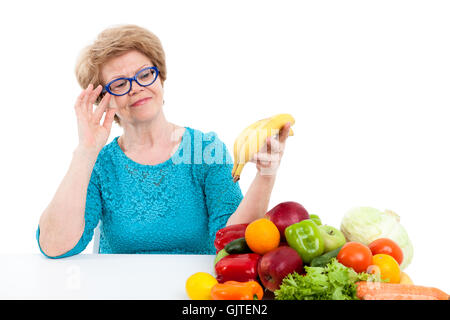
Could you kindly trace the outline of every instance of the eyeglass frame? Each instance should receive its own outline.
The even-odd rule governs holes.
[[[118,78],[111,81],[107,84],[105,86],[102,91],[103,94],[107,92],[115,96],[122,96],[127,94],[131,91],[133,82],[134,81],[139,85],[142,87],[146,87],[152,85],[157,79],[159,75],[159,71],[157,67],[155,66],[151,66],[153,67],[147,67],[137,72],[132,78],[124,77]],[[130,84],[129,90],[126,92],[122,94],[117,94],[113,93],[110,89],[110,85],[114,82],[120,80],[128,80]],[[137,78],[139,74],[150,69],[154,70],[156,71],[156,75],[154,79],[150,84],[146,85],[144,85],[140,84]]]

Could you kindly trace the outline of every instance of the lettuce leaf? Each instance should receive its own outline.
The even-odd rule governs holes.
[[[334,258],[329,264],[324,267],[311,267],[305,266],[306,275],[301,275],[295,272],[290,274],[284,278],[279,289],[274,292],[275,300],[358,300],[356,293],[356,281],[380,281],[379,276],[363,273],[356,273],[353,269],[346,267],[340,263]]]

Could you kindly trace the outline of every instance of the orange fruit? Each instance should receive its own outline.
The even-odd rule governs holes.
[[[280,234],[278,229],[274,223],[268,219],[262,218],[254,221],[250,223],[247,227],[245,231],[245,239],[247,244],[251,250],[255,253],[262,255],[278,247],[280,240]]]

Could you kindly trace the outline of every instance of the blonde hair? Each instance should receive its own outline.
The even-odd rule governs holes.
[[[105,85],[102,81],[100,72],[102,65],[112,58],[122,55],[131,50],[136,50],[147,56],[151,61],[159,70],[159,75],[162,85],[166,79],[166,73],[165,54],[160,41],[158,37],[146,29],[135,25],[120,25],[107,28],[98,35],[96,40],[91,44],[85,47],[81,52],[76,63],[75,72],[78,83],[84,90],[91,82],[95,88],[99,85]],[[115,115],[113,120],[120,125],[120,119]],[[96,105],[100,102],[103,95],[101,94],[95,103]]]

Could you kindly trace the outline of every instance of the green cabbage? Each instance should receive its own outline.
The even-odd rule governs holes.
[[[383,212],[371,207],[355,207],[348,211],[343,218],[341,224],[341,230],[348,241],[353,241],[362,243],[368,245],[373,241],[380,238],[388,238],[396,242],[401,248],[403,252],[403,261],[400,267],[402,271],[411,263],[413,256],[413,247],[406,231],[399,221],[400,220],[399,216],[392,211],[386,210]]]

